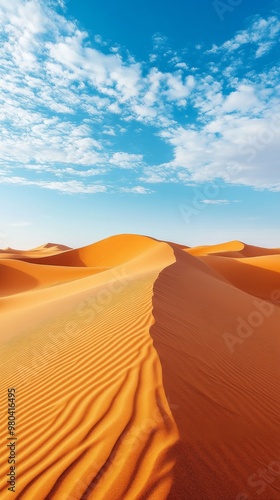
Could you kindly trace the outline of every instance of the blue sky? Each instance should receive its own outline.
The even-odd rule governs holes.
[[[0,48],[0,133],[1,137],[0,160],[0,247],[27,248],[51,241],[80,246],[117,233],[138,233],[192,245],[207,244],[236,239],[255,244],[280,247],[279,197],[280,193],[279,159],[280,155],[280,85],[279,62],[280,4],[277,0],[260,1],[242,0],[213,0],[160,2],[144,0],[135,4],[126,0],[101,2],[85,0],[52,1],[30,0],[0,0],[1,43]]]

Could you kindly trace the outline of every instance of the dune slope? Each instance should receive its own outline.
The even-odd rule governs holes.
[[[208,256],[201,257],[201,260],[221,274],[225,278],[236,287],[250,294],[263,299],[273,301],[273,291],[279,289],[280,275],[280,255],[261,256],[253,257],[249,258],[245,257],[241,259],[206,255]]]
[[[105,271],[106,277],[103,281],[98,274],[73,282],[59,285],[54,288],[26,292],[12,297],[14,321],[8,329],[16,334],[2,343],[3,361],[1,371],[1,405],[5,408],[7,387],[17,387],[17,448],[19,459],[17,479],[17,497],[21,499],[83,499],[166,498],[171,487],[174,462],[174,445],[178,439],[177,428],[168,405],[162,383],[161,365],[148,331],[153,323],[152,308],[153,285],[161,269],[174,258],[171,248],[163,243],[155,243],[151,240],[150,251],[142,253],[135,247],[133,254],[140,254],[131,264],[115,272]],[[1,430],[1,499],[11,498],[6,488],[6,424]],[[30,302],[25,320],[19,313],[21,298]],[[48,315],[43,322],[41,312],[43,307],[47,308]],[[64,310],[56,305],[64,299]],[[36,301],[37,295],[44,298]],[[109,244],[107,251],[113,250]]]
[[[155,283],[153,301],[155,322],[151,329],[151,334],[162,364],[164,388],[169,397],[174,418],[179,430],[180,440],[177,446],[177,451],[173,485],[168,498],[173,499],[186,498],[195,500],[206,499],[242,500],[247,498],[276,499],[280,498],[279,463],[280,436],[279,432],[280,396],[278,388],[280,376],[279,358],[280,354],[279,332],[280,316],[280,307],[264,301],[256,301],[256,298],[196,268],[184,252],[174,247],[176,262],[164,269]]]

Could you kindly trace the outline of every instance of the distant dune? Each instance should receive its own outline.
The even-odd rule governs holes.
[[[51,243],[26,251],[19,251],[9,248],[0,251],[1,367],[1,430],[0,499],[42,500],[46,499],[65,500],[85,499],[102,500],[185,500],[272,500],[280,498],[280,388],[280,250],[255,247],[236,241],[215,245],[192,248],[139,235],[117,235],[85,247],[74,249]],[[7,391],[9,387],[16,387],[16,449],[17,453],[16,494],[7,491]]]
[[[58,251],[70,250],[71,248],[67,246],[59,244],[51,243],[47,243],[43,245],[35,248],[33,250],[43,251],[46,250],[50,250],[51,252]]]
[[[51,243],[48,243],[41,246],[32,249],[27,251],[19,250],[14,249],[9,247],[4,249],[0,249],[0,258],[10,259],[11,258],[16,258],[21,260],[31,258],[41,257],[47,255],[53,255],[70,249],[71,248],[64,245],[60,245]]]

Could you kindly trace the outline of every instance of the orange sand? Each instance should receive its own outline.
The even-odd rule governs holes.
[[[59,245],[48,244],[29,251],[3,250],[0,254],[1,367],[1,470],[0,498],[73,500],[77,499],[124,500],[145,499],[242,500],[251,499],[272,500],[280,498],[280,443],[279,428],[280,406],[280,341],[280,249],[269,250],[232,242],[220,245],[191,248],[138,235],[119,235],[77,250]],[[7,387],[16,387],[17,480],[15,494],[7,490]]]

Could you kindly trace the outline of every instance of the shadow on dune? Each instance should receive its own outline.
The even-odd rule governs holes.
[[[226,280],[237,288],[247,293],[262,299],[273,301],[273,292],[276,290],[280,290],[280,265],[278,265],[279,271],[271,269],[264,268],[253,264],[254,260],[253,258],[252,263],[242,261],[244,259],[238,259],[238,260],[226,258],[207,256],[200,259],[207,264],[207,265],[221,274]],[[280,263],[280,254],[279,257],[279,261]]]
[[[39,264],[56,266],[71,267],[87,267],[81,258],[78,250],[67,250],[53,255],[49,255],[38,257],[32,257],[20,256],[20,260],[33,264]]]
[[[197,290],[193,295],[192,283],[197,281],[198,274],[203,278],[204,270],[208,279],[207,268],[200,260],[183,252],[176,246],[171,244],[176,258],[176,262],[165,268],[160,274],[154,285],[153,306],[153,314],[155,322],[150,331],[154,346],[159,356],[162,367],[163,384],[169,405],[180,434],[180,440],[173,449],[175,456],[175,466],[173,472],[173,484],[167,499],[173,500],[192,499],[202,500],[200,480],[193,469],[193,462],[190,456],[193,452],[187,445],[192,429],[188,427],[188,412],[193,411],[193,405],[191,391],[192,378],[196,370],[196,362],[193,358],[194,352],[188,352],[189,347],[188,336],[192,327],[189,323],[185,312],[194,305],[192,298],[197,302],[197,311],[193,309],[192,313],[194,317],[203,310],[202,299],[197,301]],[[209,471],[205,470],[205,477],[209,476]],[[210,276],[212,271],[209,267]]]
[[[154,325],[149,330],[161,362],[164,389],[181,438],[175,448],[176,460],[173,472],[174,480],[168,499],[211,500],[234,500],[243,489],[251,470],[257,467],[256,456],[261,460],[264,446],[268,447],[270,456],[274,456],[274,439],[269,437],[275,432],[271,422],[272,416],[267,420],[267,435],[254,452],[255,434],[261,412],[258,401],[262,396],[263,373],[259,371],[260,365],[272,374],[277,364],[273,354],[278,332],[272,317],[265,320],[263,326],[263,335],[269,332],[270,344],[264,344],[257,328],[249,342],[244,343],[233,357],[224,345],[223,332],[235,327],[237,314],[247,316],[253,309],[252,303],[255,299],[224,280],[222,275],[200,260],[171,245],[177,261],[161,271],[154,285],[153,306]],[[248,272],[252,281],[256,271],[257,277],[254,283],[271,278],[271,285],[279,284],[279,274],[237,263],[240,274]],[[268,492],[271,499],[279,498],[272,489]],[[251,451],[244,455],[244,443]],[[257,390],[257,399],[250,394]],[[275,312],[277,322],[278,308]]]
[[[39,282],[38,280],[31,276],[29,274],[0,262],[0,295],[1,297],[13,295],[22,292],[34,289],[38,286]]]

